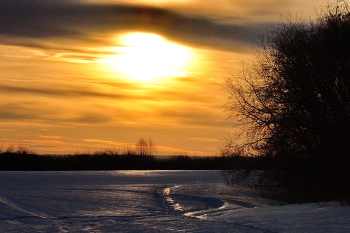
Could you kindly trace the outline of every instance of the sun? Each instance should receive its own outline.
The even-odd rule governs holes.
[[[120,46],[114,48],[118,55],[114,56],[111,62],[110,62],[115,70],[122,72],[131,78],[140,81],[153,81],[157,78],[163,78],[168,76],[183,75],[185,66],[189,59],[190,55],[188,49],[184,46],[169,42],[162,37],[161,36],[149,33],[130,33],[122,36],[118,42]]]

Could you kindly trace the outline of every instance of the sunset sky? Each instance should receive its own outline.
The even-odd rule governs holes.
[[[157,147],[159,154],[170,154],[186,152],[190,155],[213,155],[219,153],[225,139],[231,131],[232,122],[227,122],[223,107],[226,101],[222,82],[229,72],[238,72],[242,63],[252,59],[253,48],[259,40],[259,35],[292,15],[300,15],[307,19],[315,16],[315,10],[328,1],[282,0],[165,0],[127,0],[0,0],[0,96],[0,142],[4,148],[11,144],[24,145],[39,153],[62,154],[128,146],[133,146],[140,137],[151,138]]]

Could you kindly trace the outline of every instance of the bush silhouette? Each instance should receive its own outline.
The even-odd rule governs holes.
[[[246,68],[242,75],[231,75],[226,81],[226,87],[229,94],[228,102],[226,106],[231,116],[240,120],[244,139],[247,140],[241,145],[254,150],[254,155],[273,158],[274,168],[266,170],[259,174],[258,185],[275,191],[282,192],[306,201],[347,198],[350,191],[350,58],[350,13],[347,1],[337,1],[323,8],[315,22],[307,23],[301,21],[284,23],[270,31],[258,47],[256,60],[252,67]],[[245,177],[240,176],[240,182],[249,176],[249,171]]]

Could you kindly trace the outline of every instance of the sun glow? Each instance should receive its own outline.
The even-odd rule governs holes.
[[[134,79],[141,81],[154,81],[155,78],[163,78],[169,76],[184,76],[186,73],[184,69],[189,60],[190,53],[188,51],[185,47],[167,41],[160,36],[154,34],[144,33],[131,33],[123,36],[120,40],[121,46],[115,47],[115,51],[118,53],[110,62],[115,70],[122,72]]]

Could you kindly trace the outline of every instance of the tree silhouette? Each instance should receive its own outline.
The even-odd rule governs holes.
[[[151,138],[147,141],[143,138],[141,137],[137,142],[135,148],[138,155],[142,155],[153,156],[155,154],[156,150],[156,148]]]
[[[350,15],[349,6],[346,1],[337,1],[324,8],[315,22],[307,23],[302,21],[285,23],[269,31],[268,35],[264,37],[256,52],[256,62],[250,67],[245,69],[241,76],[231,75],[226,81],[226,87],[229,97],[226,107],[232,117],[240,120],[243,131],[242,135],[245,141],[242,146],[254,149],[255,155],[272,157],[281,163],[274,169],[265,171],[259,175],[259,184],[265,187],[281,189],[291,194],[302,193],[306,200],[332,198],[336,195],[349,192],[350,176],[350,113]]]

